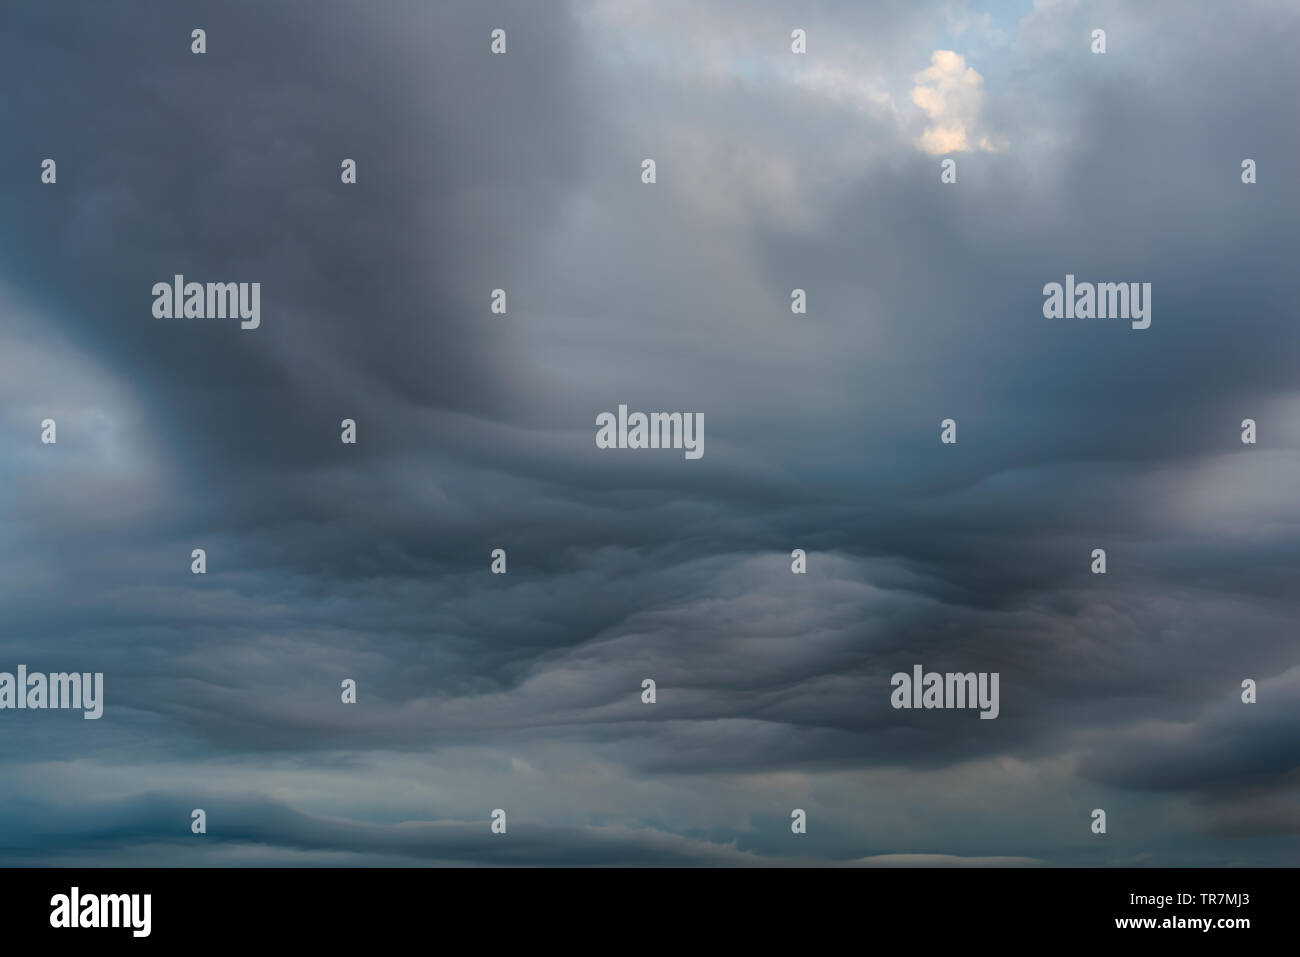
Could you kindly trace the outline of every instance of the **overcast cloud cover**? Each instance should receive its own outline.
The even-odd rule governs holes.
[[[104,672],[104,718],[63,711],[0,712],[0,862],[7,864],[825,864],[1292,865],[1300,848],[1300,350],[1295,303],[1300,9],[1293,2],[696,2],[19,2],[0,20],[0,529],[0,670]],[[912,667],[1001,673],[1001,715],[891,709],[889,675]],[[706,455],[597,450],[595,414],[618,407],[703,413]],[[1042,289],[1065,277],[1152,283],[1152,325],[1043,319]],[[262,326],[152,318],[152,283],[186,279],[262,283]],[[957,158],[958,185],[939,184],[942,157]],[[1088,573],[1092,548],[1107,548],[1109,574]],[[808,316],[790,315],[792,288],[808,290]],[[491,809],[508,810],[508,836],[489,833]],[[508,54],[488,54],[492,28],[507,29]],[[494,287],[508,290],[508,316],[488,312]],[[958,419],[958,445],[939,444],[944,417]],[[208,575],[189,574],[193,547],[207,549]],[[509,551],[508,575],[487,571],[495,547]],[[790,574],[791,549],[808,550],[808,575]],[[338,182],[343,157],[358,160],[358,184]],[[358,445],[339,443],[342,418],[358,421]],[[39,443],[43,418],[58,420],[58,445]],[[357,705],[339,703],[342,678],[358,680]],[[207,29],[208,54],[189,53],[192,28]],[[1241,679],[1259,682],[1258,705],[1240,703]],[[1259,422],[1259,445],[1240,443],[1244,417]],[[793,28],[808,30],[808,55],[790,54]],[[1241,185],[1242,158],[1257,160],[1259,184]],[[43,158],[58,160],[57,185],[39,183]],[[642,158],[657,159],[658,184],[640,183]],[[790,834],[793,807],[808,811],[807,835]],[[640,703],[642,678],[658,681],[658,703]],[[1104,57],[1088,51],[1094,27],[1109,35]],[[195,807],[207,810],[208,834],[189,833]],[[1096,807],[1109,814],[1104,838],[1088,830]]]

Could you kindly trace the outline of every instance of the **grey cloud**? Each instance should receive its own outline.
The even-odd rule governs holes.
[[[1288,285],[1296,213],[1293,12],[1260,5],[1048,5],[957,34],[941,4],[823,5],[806,10],[810,56],[791,64],[785,5],[497,4],[257,4],[97,5],[63,2],[15,9],[0,34],[0,56],[26,83],[0,101],[10,151],[0,161],[4,310],[2,500],[7,510],[4,661],[105,670],[109,697],[96,754],[155,762],[154,797],[129,788],[111,813],[73,804],[6,858],[104,853],[175,861],[170,804],[193,761],[239,758],[238,781],[281,759],[342,779],[337,755],[445,758],[465,747],[520,756],[558,796],[505,846],[480,846],[477,823],[369,824],[345,802],[320,815],[305,800],[318,781],[248,785],[211,859],[345,860],[489,863],[747,863],[752,860],[1101,863],[1086,842],[1086,810],[1108,800],[1131,823],[1111,862],[1279,860],[1294,836],[1293,506],[1297,435],[1283,421],[1300,391]],[[909,99],[915,73],[951,45],[985,78],[980,126],[1007,137],[1006,152],[958,154],[959,185],[940,186],[937,159],[911,147],[922,118]],[[704,412],[707,456],[619,456],[593,447],[594,416],[619,404]],[[262,328],[152,319],[148,288],[174,274],[263,282]],[[1043,320],[1041,287],[1066,275],[1154,283],[1152,328]],[[1002,716],[893,711],[887,678],[913,665],[1002,673]],[[84,728],[6,713],[27,738],[0,743],[7,774],[31,801],[58,791],[52,761],[86,757]],[[785,842],[792,800],[824,800],[804,851]],[[1270,691],[1249,713],[1229,700],[1240,672]],[[1105,19],[1113,50],[1092,58],[1083,42],[1094,16]],[[618,772],[580,789],[581,756]],[[1242,447],[1237,423],[1260,416],[1261,447]],[[890,781],[903,807],[843,775]],[[36,443],[42,415],[59,417],[58,446]],[[487,54],[489,29],[509,29],[509,55]],[[691,813],[659,815],[657,782]],[[190,548],[209,549],[207,578],[188,574]],[[57,186],[37,182],[42,156],[59,158]],[[509,550],[508,576],[487,573],[491,548]],[[208,28],[208,55],[188,54],[192,26]],[[344,155],[361,164],[355,188],[337,182]],[[938,443],[939,420],[958,418],[959,444]],[[1260,184],[1239,184],[1244,155],[1260,161]],[[791,548],[809,550],[809,575],[789,574]],[[359,704],[338,703],[343,676],[359,680]],[[809,315],[789,314],[793,287],[809,290]],[[507,288],[509,316],[488,313],[488,294]],[[638,182],[642,157],[659,160],[659,184]],[[359,445],[337,441],[343,417],[358,419]],[[1096,546],[1109,550],[1108,576],[1087,572]],[[661,686],[653,709],[638,700],[646,676]],[[498,779],[471,764],[462,786]]]

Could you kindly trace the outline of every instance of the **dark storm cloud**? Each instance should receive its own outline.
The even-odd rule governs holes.
[[[1151,790],[1197,788],[1213,791],[1252,790],[1272,782],[1294,787],[1287,779],[1293,778],[1300,755],[1300,736],[1295,731],[1300,703],[1296,687],[1300,674],[1295,668],[1276,678],[1260,682],[1260,695],[1271,704],[1269,708],[1242,708],[1236,696],[1240,688],[1230,688],[1218,705],[1190,722],[1150,721],[1138,727],[1118,731],[1099,743],[1083,771],[1105,781]]]
[[[620,865],[626,866],[741,865],[762,862],[733,848],[638,828],[558,828],[508,822],[506,835],[492,834],[489,818],[473,822],[407,822],[384,825],[304,814],[284,804],[256,798],[220,802],[205,810],[214,826],[200,838],[179,838],[176,823],[190,821],[191,809],[180,796],[145,794],[129,802],[54,811],[47,807],[15,807],[12,819],[29,826],[5,847],[10,854],[35,856],[53,844],[92,848],[106,859],[129,854],[132,848],[160,845],[163,853],[184,846],[187,866],[220,866],[225,850],[247,846],[279,854],[329,852],[336,863],[441,864],[470,863],[524,866],[551,862],[555,847],[564,847],[569,866]]]
[[[528,388],[526,366],[484,316],[493,279],[489,263],[540,242],[555,206],[582,170],[579,140],[570,131],[584,109],[585,93],[572,75],[564,17],[517,4],[508,14],[518,31],[532,39],[504,59],[484,60],[475,45],[445,39],[483,33],[495,21],[487,11],[409,3],[370,17],[342,4],[211,4],[194,8],[31,6],[17,10],[7,32],[12,47],[47,82],[25,85],[6,100],[2,120],[29,146],[8,158],[6,258],[48,313],[145,388],[175,437],[202,435],[191,451],[202,468],[246,459],[290,469],[321,458],[326,445],[312,419],[325,409],[408,404],[477,413],[528,409],[510,383]],[[269,320],[256,342],[230,335],[224,326],[150,323],[150,285],[175,273],[201,280],[243,277],[262,282]],[[27,167],[48,153],[61,162],[58,191],[31,190]],[[189,29],[204,23],[214,55],[190,55]],[[359,185],[349,193],[337,180],[344,156],[359,160]],[[377,411],[368,439],[382,449],[387,438]],[[20,52],[20,37],[43,40]]]
[[[1284,492],[1300,474],[1283,413],[1297,393],[1288,272],[1296,222],[1293,15],[1049,5],[1024,22],[1014,46],[969,61],[984,76],[980,129],[1006,138],[1005,151],[958,153],[959,186],[938,185],[938,158],[916,150],[912,80],[953,27],[939,6],[810,7],[810,68],[788,67],[788,15],[780,4],[646,5],[554,4],[21,5],[0,36],[7,67],[30,78],[0,102],[10,148],[1,162],[7,355],[5,492],[10,510],[7,661],[106,671],[109,711],[94,732],[104,754],[141,767],[141,783],[95,778],[123,798],[110,814],[72,805],[46,826],[9,814],[41,839],[8,850],[172,854],[196,799],[155,799],[211,758],[258,794],[295,794],[291,803],[238,796],[213,833],[234,858],[261,844],[293,853],[467,862],[720,863],[789,855],[789,808],[806,802],[824,824],[801,852],[825,861],[927,853],[1093,863],[1086,812],[1106,800],[1147,830],[1112,842],[1121,862],[1161,853],[1209,863],[1285,852],[1230,839],[1295,831],[1284,810],[1297,762],[1289,710],[1296,511]],[[396,826],[393,806],[343,791],[326,814],[301,809],[340,755],[385,755],[377,789],[406,760],[446,760],[458,802],[433,824]],[[594,415],[617,406],[704,412],[705,458],[607,453],[593,448]],[[262,328],[151,318],[149,288],[173,275],[263,283]],[[890,709],[889,675],[919,662],[928,669],[1001,672],[1001,717]],[[1043,320],[1041,288],[1065,277],[1153,282],[1153,326]],[[85,732],[28,712],[2,747],[16,801],[54,788],[52,762],[85,756]],[[535,772],[524,827],[494,846],[476,808]],[[462,747],[536,763],[499,773],[459,754]],[[60,444],[31,453],[35,422],[58,411]],[[1245,715],[1233,691],[1247,674],[1273,691]],[[1092,58],[1083,41],[1100,16],[1113,51]],[[1260,417],[1261,448],[1242,447],[1238,423]],[[288,782],[259,776],[278,759],[299,762]],[[486,53],[492,27],[509,30],[508,56]],[[509,550],[509,575],[487,574],[493,547]],[[1242,187],[1237,164],[1257,158],[1261,184]],[[792,547],[810,551],[807,578],[789,574]],[[938,443],[939,420],[958,418],[958,446]],[[338,704],[341,677],[358,679],[358,705]],[[793,287],[809,290],[809,316],[789,315]],[[341,418],[358,419],[359,445],[338,443]],[[37,182],[45,155],[59,159],[57,186]],[[207,578],[188,574],[195,546],[208,548]],[[1109,549],[1109,575],[1087,573],[1096,546]],[[358,159],[358,185],[338,183],[341,158]],[[192,27],[208,29],[208,55],[188,53]],[[487,312],[494,287],[510,294],[508,317]],[[659,159],[659,184],[638,182],[644,156]],[[645,676],[661,686],[653,709],[638,699]]]

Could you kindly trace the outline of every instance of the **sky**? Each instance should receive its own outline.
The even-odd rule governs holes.
[[[1246,866],[1294,864],[1300,847],[1300,498],[1300,338],[1295,335],[1300,8],[1291,2],[780,2],[749,0],[587,0],[583,2],[19,2],[0,24],[0,562],[0,670],[103,672],[104,712],[0,710],[0,865]],[[151,287],[173,278],[261,283],[261,323],[154,318]],[[705,454],[596,447],[596,415],[619,407],[703,415]],[[1000,674],[1000,715],[891,707],[892,674],[925,670]],[[1044,285],[1081,281],[1151,282],[1151,324],[1043,317]],[[206,550],[207,574],[191,574],[192,549]]]

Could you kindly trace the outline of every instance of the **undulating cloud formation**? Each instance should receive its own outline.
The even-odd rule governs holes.
[[[0,864],[1203,865],[1292,864],[1300,847],[1300,497],[1300,346],[1294,305],[1299,7],[1271,2],[599,2],[50,2],[10,4],[0,28],[0,56],[16,81],[0,97],[0,500],[4,505],[1,671],[103,673],[103,717],[58,710],[0,710]],[[619,407],[702,414],[706,453],[597,448],[596,415]],[[1084,280],[1151,283],[1151,326],[1044,316],[1044,285]],[[199,282],[259,282],[261,323],[154,317],[152,287],[179,274]],[[891,675],[924,669],[1000,675],[1000,714],[892,707]],[[508,834],[489,830],[494,808],[509,813]]]

